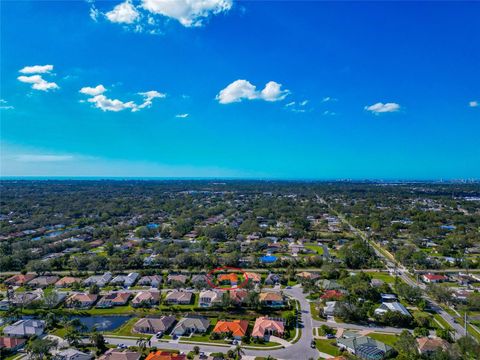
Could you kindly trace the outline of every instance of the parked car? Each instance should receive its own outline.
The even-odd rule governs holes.
[[[316,345],[315,340],[312,340],[311,343],[310,347],[311,345],[311,348],[316,348]]]
[[[331,334],[327,334],[326,337],[328,339],[334,339],[335,337],[335,335]]]

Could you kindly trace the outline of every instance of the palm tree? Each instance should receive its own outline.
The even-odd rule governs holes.
[[[245,353],[243,349],[240,344],[237,344],[234,350],[235,356],[237,359],[241,359],[243,357],[241,356],[245,354]]]
[[[75,347],[79,346],[80,343],[82,338],[81,334],[75,329],[73,328],[69,328],[66,333],[64,337],[70,345]]]
[[[136,343],[139,348],[139,349],[142,354],[145,350],[147,346],[148,340],[147,338],[142,336],[137,339]]]

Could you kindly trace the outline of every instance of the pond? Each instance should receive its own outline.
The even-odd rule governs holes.
[[[79,319],[82,324],[87,328],[87,331],[92,331],[95,327],[99,331],[110,331],[114,330],[118,328],[131,318],[131,316],[125,315],[111,315],[107,316],[74,316],[70,319]]]

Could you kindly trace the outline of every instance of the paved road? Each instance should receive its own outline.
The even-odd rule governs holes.
[[[418,287],[423,290],[427,289],[424,283],[419,283],[411,278],[409,275],[409,270],[399,263],[394,258],[386,255],[374,241],[370,240],[364,232],[355,227],[341,214],[333,210],[326,201],[317,195],[317,199],[322,203],[326,204],[333,213],[345,224],[349,227],[351,231],[360,237],[360,238],[369,243],[374,250],[377,256],[385,260],[386,263],[392,262],[397,266],[396,271],[403,281],[411,286]],[[465,331],[459,324],[455,322],[453,317],[441,308],[442,307],[424,292],[423,298],[432,304],[434,309],[455,331],[454,337],[459,338],[465,335]]]
[[[294,359],[299,360],[318,359],[320,354],[317,350],[310,347],[311,342],[313,339],[313,328],[314,324],[311,316],[309,304],[299,285],[292,288],[283,290],[285,294],[299,301],[301,316],[301,337],[296,343],[282,349],[272,350],[268,349],[260,350],[244,349],[245,355],[250,356],[266,356],[270,355],[278,359]],[[194,346],[199,346],[201,350],[207,353],[214,352],[225,352],[234,347],[207,345],[203,345],[163,342],[152,338],[152,345],[160,348],[176,350],[182,351],[186,353],[193,350]],[[136,346],[136,339],[124,339],[105,337],[108,342],[115,345],[122,344],[129,346]]]

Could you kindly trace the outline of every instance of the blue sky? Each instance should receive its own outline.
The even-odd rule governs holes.
[[[10,1],[1,3],[1,176],[128,176],[350,179],[437,179],[480,178],[480,3],[476,2],[239,2],[227,0],[194,1],[143,0],[122,2],[42,1]]]

